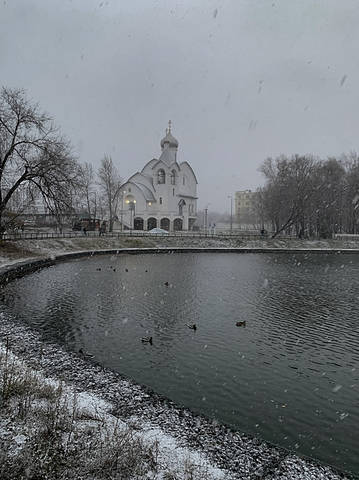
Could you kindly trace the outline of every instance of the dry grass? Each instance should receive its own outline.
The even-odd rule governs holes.
[[[49,382],[10,354],[8,343],[0,354],[0,480],[108,480],[112,479],[125,480],[145,479],[160,480],[208,480],[212,478],[204,465],[193,463],[189,458],[174,465],[160,459],[159,444],[157,440],[153,441],[144,440],[137,428],[125,425],[117,419],[100,410],[84,406],[79,406],[78,397],[60,382]]]
[[[207,465],[201,463],[197,463],[193,462],[190,458],[186,458],[183,463],[179,464],[175,469],[173,467],[163,474],[163,480],[212,480],[212,475],[209,470]]]
[[[38,252],[34,252],[30,246],[30,250],[26,245],[17,244],[16,242],[12,242],[4,241],[0,240],[0,256],[11,260],[15,260],[17,259],[34,257],[38,256]]]
[[[0,355],[0,426],[4,430],[0,436],[0,476],[2,480],[83,478],[84,479],[109,479],[113,478],[130,479],[142,478],[147,474],[155,470],[153,445],[144,443],[132,430],[106,423],[103,414],[96,415],[78,407],[75,394],[66,394],[61,383],[50,384],[37,374],[12,357],[7,347]]]

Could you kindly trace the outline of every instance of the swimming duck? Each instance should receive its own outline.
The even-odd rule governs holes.
[[[94,358],[94,355],[88,354],[85,353],[81,347],[79,350],[79,354],[83,356],[85,358]]]
[[[244,328],[246,325],[246,321],[238,321],[237,323],[236,321],[236,326],[239,327],[243,326]]]
[[[169,282],[167,280],[164,284],[165,286],[169,286]]]
[[[148,343],[152,345],[153,341],[152,343],[152,336],[150,337],[142,337],[141,340],[142,343]]]
[[[187,327],[193,330],[196,330],[197,328],[196,324],[186,324]]]

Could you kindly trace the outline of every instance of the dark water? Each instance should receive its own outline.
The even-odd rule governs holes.
[[[194,410],[275,443],[355,473],[359,473],[359,255],[209,254],[204,253],[106,257],[98,257],[67,262],[44,270],[14,282],[3,290],[1,308],[23,318],[42,331],[45,338],[54,339],[75,350],[83,348],[106,366],[119,371]],[[147,335],[153,336],[153,346],[141,343],[140,338]],[[198,328],[195,332],[186,327],[185,323],[196,323]],[[247,327],[236,327],[236,322],[244,319]]]

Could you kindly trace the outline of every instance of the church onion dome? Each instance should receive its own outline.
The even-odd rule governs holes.
[[[169,126],[167,130],[166,128],[166,136],[162,139],[160,144],[162,149],[164,148],[165,144],[169,144],[169,147],[176,148],[178,148],[178,143],[177,139],[172,136],[171,131],[171,121],[169,121]]]

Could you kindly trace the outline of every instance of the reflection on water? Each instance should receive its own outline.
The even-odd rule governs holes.
[[[93,354],[104,365],[121,372],[192,409],[283,446],[354,472],[359,472],[359,461],[356,454],[359,438],[358,392],[359,330],[359,257],[354,255],[264,254],[206,254],[202,253],[134,256],[98,257],[67,262],[41,271],[12,283],[3,290],[3,309],[12,311],[41,330],[45,338],[58,341],[75,350],[81,348]],[[153,346],[141,343],[140,338],[147,335],[153,336]],[[197,323],[197,331],[189,330],[185,323]],[[244,319],[247,327],[236,327],[236,322]]]

